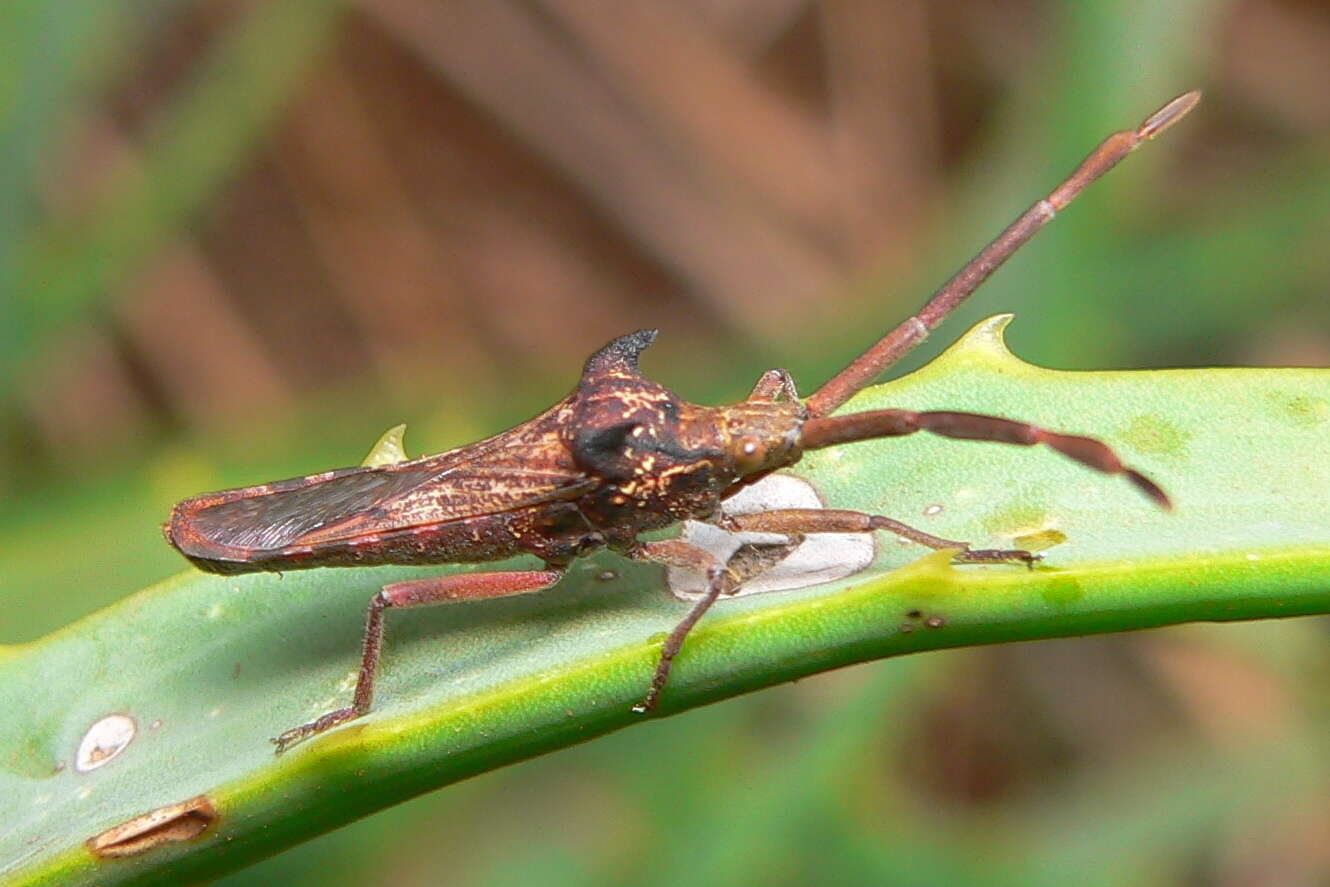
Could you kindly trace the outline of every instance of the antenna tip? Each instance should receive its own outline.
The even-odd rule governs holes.
[[[1202,92],[1198,89],[1194,89],[1176,97],[1151,115],[1145,120],[1137,131],[1139,136],[1144,139],[1151,139],[1171,126],[1188,114],[1199,102],[1202,97]]]

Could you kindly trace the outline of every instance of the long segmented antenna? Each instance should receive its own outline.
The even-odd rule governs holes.
[[[828,415],[920,343],[963,301],[984,283],[990,275],[1027,242],[1089,185],[1114,167],[1131,152],[1167,129],[1191,111],[1201,98],[1200,90],[1193,90],[1175,98],[1151,115],[1137,128],[1112,134],[1084,159],[1074,172],[1048,195],[1031,206],[934,294],[920,311],[892,330],[807,399],[806,405],[810,416],[815,418]]]

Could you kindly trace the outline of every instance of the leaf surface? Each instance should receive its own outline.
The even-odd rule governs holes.
[[[185,572],[31,644],[0,650],[0,884],[185,883],[217,876],[385,806],[464,777],[637,723],[629,708],[645,690],[663,636],[687,608],[664,591],[663,570],[605,554],[576,565],[559,588],[538,595],[391,614],[377,706],[371,715],[275,757],[267,738],[349,699],[366,601],[382,583],[435,572],[412,568],[312,571],[233,578]],[[1031,367],[1008,354],[1000,338],[1008,317],[986,320],[929,367],[859,395],[846,410],[891,407],[989,412],[1104,439],[1171,493],[1177,511],[1161,513],[1120,478],[1096,475],[1047,450],[916,436],[815,452],[794,469],[832,506],[885,513],[930,532],[994,548],[1065,535],[1035,571],[999,566],[952,567],[941,557],[882,537],[868,570],[826,585],[723,601],[690,637],[661,705],[665,714],[844,664],[942,647],[1142,628],[1186,621],[1245,619],[1330,612],[1330,537],[1322,511],[1330,496],[1330,370],[1226,369],[1069,373]],[[129,717],[135,731],[125,748],[93,769],[79,769],[79,750],[91,726],[110,716]],[[160,809],[165,823],[138,822],[149,848],[118,858],[96,858],[85,841]]]

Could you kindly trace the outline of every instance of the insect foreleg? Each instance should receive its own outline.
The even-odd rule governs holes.
[[[727,568],[708,551],[680,540],[665,540],[653,542],[640,542],[626,554],[634,559],[704,570],[708,583],[706,591],[680,623],[674,628],[665,640],[657,666],[647,693],[642,701],[633,707],[633,712],[644,713],[653,710],[668,679],[673,662],[689,632],[723,592]]]
[[[953,559],[959,563],[1022,563],[1031,567],[1040,557],[1026,550],[974,549],[966,542],[942,538],[919,530],[888,517],[847,510],[821,509],[780,509],[771,511],[731,516],[725,519],[725,527],[734,531],[771,533],[786,535],[802,535],[812,533],[857,533],[885,531],[936,550],[947,549],[961,549]]]
[[[994,416],[946,411],[918,412],[888,409],[810,420],[802,428],[802,446],[805,450],[876,438],[902,436],[924,431],[956,439],[990,441],[1029,446],[1043,444],[1084,465],[1107,474],[1121,474],[1164,509],[1172,508],[1170,500],[1160,487],[1141,473],[1124,465],[1110,447],[1095,439],[1052,432],[1034,425]]]
[[[363,644],[362,660],[351,706],[329,712],[312,721],[288,730],[272,740],[279,754],[298,742],[367,713],[372,705],[375,681],[382,645],[384,611],[389,608],[403,608],[429,606],[457,601],[485,599],[538,591],[553,585],[563,576],[563,570],[519,571],[451,575],[387,584],[370,600]]]

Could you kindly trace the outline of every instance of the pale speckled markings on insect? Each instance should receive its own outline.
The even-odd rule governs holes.
[[[291,729],[273,740],[279,750],[370,711],[381,646],[384,610],[534,592],[555,585],[576,558],[606,547],[630,558],[699,570],[706,578],[706,589],[666,640],[638,712],[654,709],[688,631],[724,592],[732,589],[727,564],[684,540],[640,541],[638,535],[689,519],[715,522],[729,530],[795,537],[818,532],[886,532],[934,548],[960,548],[955,562],[1033,564],[1038,557],[1025,550],[973,549],[968,543],[936,537],[884,516],[832,509],[786,509],[725,517],[719,507],[727,497],[776,470],[794,464],[806,450],[924,431],[952,438],[1047,446],[1100,472],[1122,475],[1163,508],[1170,507],[1166,493],[1097,440],[1049,431],[1007,418],[947,411],[876,410],[832,417],[833,412],[915,346],[994,271],[1083,190],[1136,148],[1184,117],[1201,98],[1194,90],[1174,99],[1133,129],[1112,134],[1048,195],[1037,201],[931,297],[918,313],[897,326],[805,401],[785,370],[765,372],[745,400],[731,406],[707,407],[689,403],[639,373],[639,357],[657,333],[642,330],[613,341],[588,359],[576,390],[543,413],[508,431],[450,452],[197,496],[176,504],[165,530],[168,541],[202,570],[225,574],[332,566],[487,562],[527,553],[543,561],[544,569],[447,576],[388,584],[370,599],[361,665],[351,704]]]

